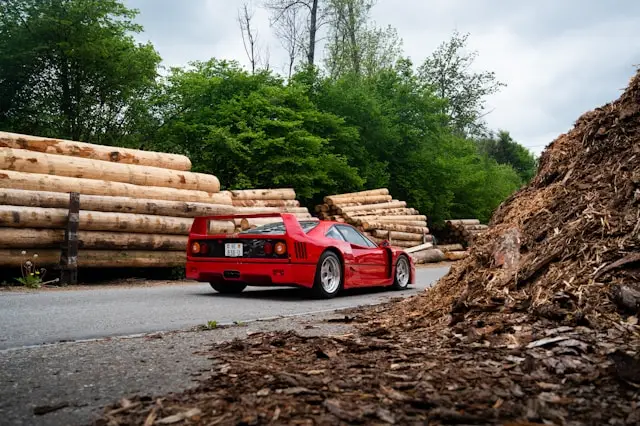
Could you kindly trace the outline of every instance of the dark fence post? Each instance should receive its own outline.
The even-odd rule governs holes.
[[[79,212],[80,208],[80,193],[72,192],[70,196],[67,225],[65,229],[65,234],[60,257],[60,263],[61,275],[60,279],[61,285],[73,285],[77,284],[77,267],[78,245]]]

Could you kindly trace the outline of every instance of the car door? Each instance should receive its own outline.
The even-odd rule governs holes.
[[[355,265],[359,278],[359,285],[365,286],[379,283],[385,278],[386,264],[386,253],[384,249],[377,246],[363,235],[356,229],[349,225],[335,225],[346,241],[350,243],[354,255]]]
[[[362,285],[362,281],[360,277],[358,269],[355,262],[345,259],[345,279],[348,279],[349,285],[358,286]],[[348,243],[343,234],[339,232],[336,226],[331,226],[326,233],[325,236],[332,239],[346,243]]]

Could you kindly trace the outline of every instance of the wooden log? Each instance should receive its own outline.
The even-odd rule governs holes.
[[[365,223],[370,223],[372,222],[386,224],[394,224],[403,226],[407,226],[425,228],[427,227],[427,222],[423,221],[404,221],[382,220],[376,220],[374,221],[359,221],[360,226],[361,225]]]
[[[469,252],[465,251],[449,251],[444,253],[447,260],[454,261],[462,260],[463,259],[469,256]]]
[[[186,251],[165,251],[155,250],[151,251],[135,250],[128,251],[124,250],[81,250],[78,255],[77,263],[79,268],[124,268],[137,267],[141,268],[152,267],[179,267],[186,265]],[[59,265],[60,251],[48,249],[35,250],[28,250],[26,255],[22,254],[23,249],[2,249],[0,253],[0,267],[17,267],[21,265],[28,259],[32,259],[32,254],[36,253],[39,256],[35,259],[37,267]]]
[[[69,156],[126,164],[142,165],[182,171],[189,171],[191,167],[191,162],[188,157],[182,155],[147,151],[118,147],[101,145],[57,139],[48,138],[4,132],[0,132],[0,147],[23,149],[36,152]]]
[[[464,229],[468,231],[479,231],[488,229],[488,226],[486,225],[464,225]]]
[[[78,231],[78,248],[83,249],[131,249],[154,250],[186,250],[188,237],[183,235],[166,235],[94,231]],[[0,228],[0,248],[4,249],[11,248],[59,248],[64,239],[64,230],[58,229],[14,228]]]
[[[275,207],[234,207],[234,213],[239,214],[251,214],[274,213],[282,213],[305,214],[310,214],[307,208],[303,207],[281,207],[283,208]]]
[[[295,200],[242,200],[232,199],[232,205],[239,207],[299,207],[300,205],[299,201]]]
[[[290,188],[283,188],[279,189],[260,189],[238,190],[230,191],[233,199],[236,200],[295,200],[296,196],[294,189]]]
[[[196,203],[177,201],[142,199],[126,197],[115,197],[91,195],[80,195],[80,202],[83,210],[91,211],[115,212],[180,217],[190,217],[218,215],[226,215],[236,213],[237,209],[229,205],[218,204]],[[34,191],[15,189],[0,188],[0,205],[5,205],[52,208],[66,208],[70,202],[68,194],[60,192]]]
[[[16,172],[3,169],[0,173],[0,188],[6,188],[39,191],[62,192],[62,193],[77,192],[83,195],[120,196],[133,198],[207,203],[208,204],[222,204],[231,205],[232,201],[229,193],[225,191],[217,193],[161,187],[147,187],[118,182],[111,182],[99,180],[31,173]]]
[[[123,213],[97,212],[80,210],[80,230],[125,232],[155,234],[188,235],[193,221],[191,218],[181,218],[162,216],[143,215]],[[46,228],[61,229],[66,227],[67,213],[66,209],[13,206],[0,205],[0,226],[18,228]],[[233,232],[235,226],[232,221],[211,221],[211,232]]]
[[[393,202],[356,206],[338,207],[337,210],[340,214],[345,214],[343,213],[377,210],[404,208],[406,207],[406,202],[402,201],[393,201]]]
[[[356,197],[371,196],[385,195],[389,195],[389,191],[385,187],[380,189],[368,190],[356,192],[330,195],[323,198],[323,202],[328,204],[327,202],[329,198],[333,199],[344,198]]]
[[[356,216],[350,215],[350,218],[357,221],[359,220],[362,221],[417,221],[426,222],[428,218],[424,215],[372,215]]]
[[[45,174],[125,183],[142,186],[164,187],[178,189],[193,190],[216,193],[220,191],[220,183],[217,177],[213,175],[174,170],[148,166],[117,163],[76,157],[42,153],[19,149],[3,148],[0,152],[0,169],[29,173]]]
[[[383,209],[378,209],[366,211],[354,211],[339,213],[344,217],[350,219],[350,218],[370,216],[391,216],[410,215],[414,215],[418,213],[417,210],[410,208],[399,208],[393,209],[381,208]]]
[[[339,197],[326,197],[326,203],[331,206],[333,205],[337,206],[341,206],[345,204],[359,204],[363,205],[390,202],[393,198],[389,195],[371,195],[369,196],[361,196]]]
[[[251,229],[256,227],[274,223],[281,223],[283,222],[282,218],[243,218],[241,219],[235,219],[234,221],[236,226],[243,230]],[[311,218],[299,219],[301,221],[318,221],[318,218]]]
[[[429,234],[429,229],[425,227],[416,227],[400,225],[390,223],[370,222],[364,222],[362,225],[363,229],[368,230],[374,230],[374,229],[400,232],[420,234]]]
[[[394,241],[398,240],[409,241],[415,241],[422,242],[424,237],[425,236],[421,233],[418,234],[416,233],[396,232],[392,231],[375,229],[372,234],[377,238],[388,239]]]
[[[416,264],[431,263],[435,263],[440,262],[446,260],[445,254],[441,251],[436,248],[429,248],[429,249],[412,253],[411,254]]]
[[[410,248],[409,248],[406,250],[405,251],[410,254],[413,253],[422,251],[433,247],[433,243],[429,242],[423,244]]]
[[[476,225],[480,224],[480,221],[476,219],[456,219],[454,220],[448,220],[444,223],[448,226],[459,225]]]
[[[451,244],[447,245],[438,245],[435,247],[445,253],[453,251],[460,251],[464,250],[464,247],[460,244]]]

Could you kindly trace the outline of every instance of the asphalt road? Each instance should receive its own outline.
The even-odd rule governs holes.
[[[0,350],[65,341],[72,341],[164,331],[177,330],[205,324],[210,320],[222,324],[327,311],[380,303],[395,297],[408,297],[428,287],[448,272],[448,268],[417,269],[417,284],[405,291],[399,292],[376,289],[360,290],[329,300],[310,300],[301,290],[286,288],[248,288],[242,294],[230,296],[218,294],[205,283],[189,283],[143,287],[109,288],[81,290],[47,291],[32,293],[20,293],[8,292],[0,293]]]

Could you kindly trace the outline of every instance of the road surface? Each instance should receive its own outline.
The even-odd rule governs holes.
[[[209,321],[215,321],[220,325],[224,324],[334,310],[378,303],[397,297],[411,296],[428,287],[449,271],[445,268],[418,269],[416,284],[406,291],[360,290],[328,300],[309,300],[301,290],[286,288],[249,288],[239,295],[230,296],[218,294],[205,283],[189,283],[144,287],[109,288],[82,290],[48,291],[33,293],[22,293],[8,292],[0,293],[0,350],[65,341],[71,341],[182,329],[205,324]]]

